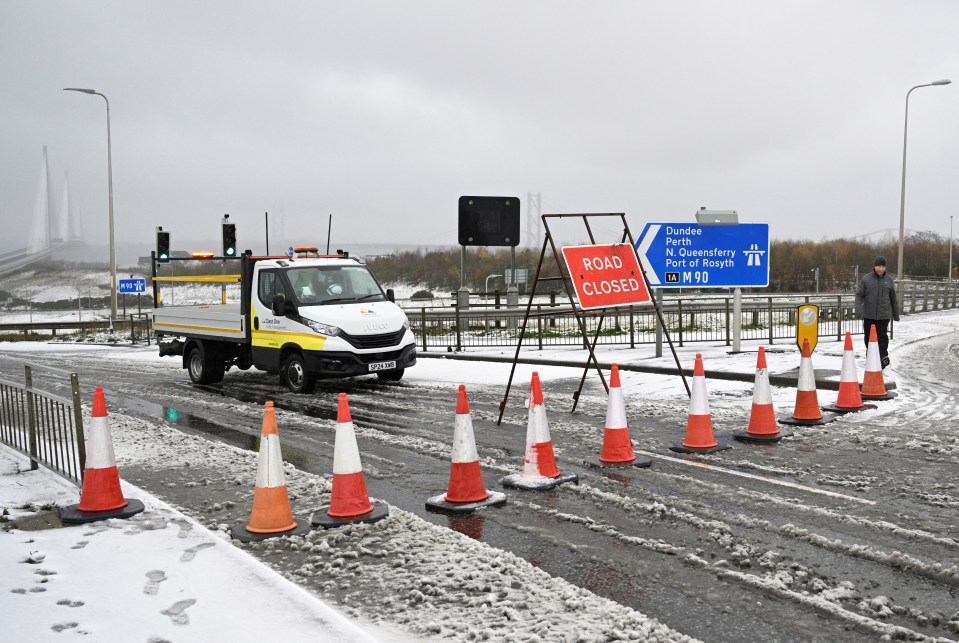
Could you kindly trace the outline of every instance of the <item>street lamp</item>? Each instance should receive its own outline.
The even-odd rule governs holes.
[[[492,274],[488,276],[487,277],[485,283],[485,291],[488,299],[489,293],[488,286],[490,278],[496,278],[504,276],[501,274]]]
[[[901,290],[902,286],[904,266],[904,213],[905,197],[906,175],[906,158],[908,123],[908,112],[909,96],[913,90],[923,87],[947,85],[951,83],[951,80],[943,79],[915,86],[906,93],[905,109],[903,155],[900,212],[899,240],[898,251],[898,285]]]
[[[117,274],[114,227],[113,190],[112,171],[112,147],[110,121],[110,110],[108,98],[103,94],[91,89],[77,88],[64,88],[64,91],[73,91],[100,96],[106,101],[107,130],[108,157],[109,237],[110,266],[111,282],[111,333],[113,321],[117,318]]]
[[[813,269],[810,271],[816,274],[814,274],[815,282],[815,290],[816,294],[819,294],[819,267]]]
[[[947,281],[952,282],[953,251],[953,215],[950,215],[950,230],[949,253],[948,274]]]

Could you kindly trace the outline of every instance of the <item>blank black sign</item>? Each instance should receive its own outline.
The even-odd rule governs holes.
[[[458,234],[459,244],[465,246],[518,246],[520,237],[520,210],[519,199],[515,197],[461,196],[459,200],[459,221]]]

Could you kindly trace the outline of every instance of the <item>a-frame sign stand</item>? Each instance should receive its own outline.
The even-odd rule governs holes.
[[[585,311],[578,305],[571,289],[571,278],[565,265],[560,259],[549,225],[549,220],[574,217],[582,219],[591,245],[597,244],[590,223],[590,218],[607,217],[619,217],[622,223],[623,232],[620,244],[628,241],[635,255],[635,242],[626,221],[624,213],[589,213],[585,214],[541,214],[545,234],[542,248],[519,336],[504,397],[499,406],[499,414],[497,425],[501,424],[528,322],[531,316],[533,301],[539,282],[562,280],[571,308],[575,314],[582,337],[583,344],[589,353],[577,391],[573,395],[573,405],[570,412],[574,413],[591,364],[595,369],[608,393],[609,387],[595,355],[595,349],[606,313],[606,308],[599,309],[600,315],[593,338],[590,340],[586,325]],[[688,395],[690,390],[664,320],[660,303],[653,296],[650,301],[653,305]],[[548,248],[552,252],[560,277],[540,277]],[[636,257],[648,292],[652,292],[645,270]],[[551,313],[536,313],[537,316],[547,316]]]

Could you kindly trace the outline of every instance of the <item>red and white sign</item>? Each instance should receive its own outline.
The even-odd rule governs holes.
[[[622,306],[649,302],[651,299],[633,247],[627,243],[608,245],[576,246],[564,247],[562,251],[581,307],[587,309]]]

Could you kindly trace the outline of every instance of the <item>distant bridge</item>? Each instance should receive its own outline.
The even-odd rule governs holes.
[[[46,147],[44,145],[39,187],[27,247],[0,254],[0,275],[6,274],[33,263],[45,260],[58,254],[80,238],[79,219],[74,212],[70,201],[68,180],[65,176],[62,196],[58,205],[54,198],[50,181]]]

